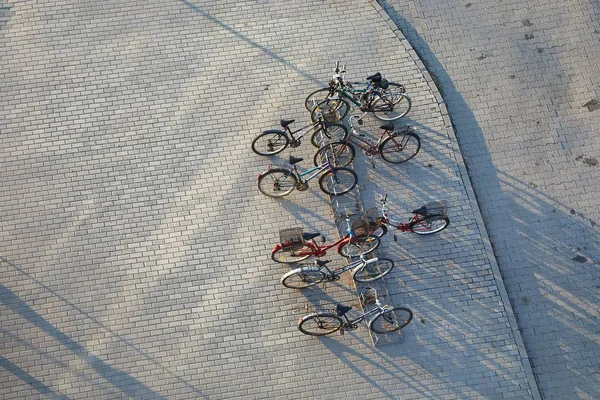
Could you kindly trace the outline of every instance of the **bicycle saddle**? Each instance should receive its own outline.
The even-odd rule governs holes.
[[[317,260],[316,263],[319,267],[323,267],[324,266],[332,260]]]
[[[291,155],[290,154],[288,161],[291,165],[293,165],[299,162],[303,161],[303,158],[297,158]]]
[[[389,83],[386,79],[382,79],[382,80],[378,82],[374,82],[373,85],[373,86],[377,88],[386,89],[389,87]]]
[[[425,216],[427,215],[427,208],[425,206],[421,206],[421,207],[413,211],[412,212],[412,213]]]
[[[285,128],[295,121],[294,119],[288,120],[281,119],[280,125],[284,128]]]
[[[395,128],[393,123],[391,122],[385,124],[380,126],[380,129],[388,131],[393,131]]]
[[[342,316],[352,309],[352,307],[350,306],[346,306],[339,304],[337,304],[336,307],[336,313],[340,316]]]
[[[371,81],[374,82],[380,82],[382,80],[382,76],[378,71],[377,73],[367,77],[366,79]]]
[[[303,233],[303,239],[306,241],[313,239],[321,235],[319,234],[321,233]]]

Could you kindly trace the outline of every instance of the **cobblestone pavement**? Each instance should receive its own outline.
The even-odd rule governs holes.
[[[209,1],[168,0],[83,2],[70,0],[29,2],[0,0],[0,108],[1,185],[0,280],[0,397],[7,399],[169,398],[210,399],[332,398],[457,399],[539,398],[495,263],[445,110],[430,87],[414,54],[396,37],[378,6],[363,2]],[[301,103],[308,93],[326,83],[336,58],[347,63],[350,77],[358,80],[377,70],[406,84],[415,106],[403,124],[412,124],[424,142],[420,154],[407,164],[391,165],[375,159],[376,170],[362,157],[356,161],[364,207],[376,205],[376,195],[387,191],[392,213],[401,219],[429,199],[447,200],[452,226],[437,236],[387,235],[380,253],[395,259],[397,266],[385,283],[391,304],[411,307],[416,317],[407,328],[373,346],[365,326],[345,335],[317,339],[299,334],[296,320],[310,309],[339,301],[359,307],[347,276],[341,281],[300,293],[280,286],[279,277],[289,269],[270,261],[269,252],[281,228],[297,225],[335,237],[336,228],[326,199],[316,186],[281,201],[266,199],[256,189],[256,176],[270,162],[251,153],[249,143],[263,129],[276,127],[280,117],[296,118],[298,127],[309,118]],[[314,149],[307,142],[292,151],[309,165]],[[380,124],[369,119],[363,132],[373,134]]]
[[[543,397],[549,399],[600,399],[600,341],[598,325],[600,243],[598,229],[600,218],[600,104],[600,9],[597,2],[569,1],[561,3],[539,0],[525,2],[427,1],[382,0],[382,4],[421,56],[436,79],[443,93],[495,251]]]

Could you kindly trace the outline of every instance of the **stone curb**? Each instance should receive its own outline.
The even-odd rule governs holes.
[[[457,163],[467,195],[473,207],[473,212],[495,280],[499,291],[522,362],[525,373],[528,379],[533,399],[538,400],[542,399],[538,385],[530,363],[529,358],[522,339],[513,309],[504,284],[503,280],[487,231],[471,181],[458,144],[452,122],[443,98],[434,80],[422,61],[399,27],[394,22],[379,2],[370,0],[369,3],[382,18],[399,40],[411,57],[424,77],[439,106],[447,131],[448,136],[452,142]]]

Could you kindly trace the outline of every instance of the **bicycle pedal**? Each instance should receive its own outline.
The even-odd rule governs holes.
[[[394,238],[393,236],[395,242],[397,242],[397,236],[398,235],[394,234]]]
[[[341,336],[342,336],[346,333],[345,332],[344,328],[341,328],[340,331],[339,330]]]

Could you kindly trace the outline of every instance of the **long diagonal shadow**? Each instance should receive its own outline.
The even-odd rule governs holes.
[[[0,356],[0,366],[17,377],[42,394],[49,399],[66,400],[70,399],[68,397],[56,392],[42,382],[38,380],[12,362],[1,355]]]
[[[264,46],[249,38],[237,30],[228,25],[204,11],[202,8],[185,0],[176,0],[178,1],[205,18],[231,33],[238,38],[249,44],[251,46],[261,51],[270,57],[295,71],[316,84],[320,87],[325,87],[326,83],[317,79],[313,76],[303,71],[282,57],[274,53]]]
[[[90,353],[76,341],[65,334],[47,321],[20,298],[4,285],[0,284],[0,302],[20,315],[32,324],[46,332],[74,353],[78,355],[96,371],[108,381],[124,393],[134,398],[144,395],[159,399],[167,399],[153,391],[131,375],[114,368],[96,356]],[[168,373],[178,381],[196,394],[198,398],[209,399],[201,391],[157,362],[150,356],[138,348],[130,341],[121,336],[114,333],[105,325],[74,304],[68,301],[55,291],[37,280],[21,268],[0,255],[0,261],[6,263],[21,273],[81,314],[131,348],[145,359]]]

